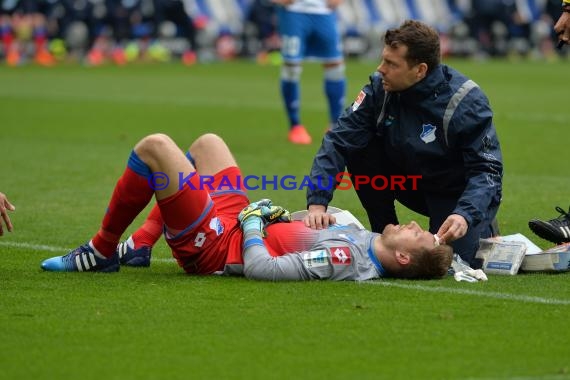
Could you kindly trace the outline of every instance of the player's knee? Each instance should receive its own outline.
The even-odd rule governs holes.
[[[302,70],[302,66],[298,65],[283,65],[281,69],[281,79],[288,81],[299,81],[301,76]]]
[[[344,63],[340,63],[340,64],[332,66],[326,67],[324,73],[325,78],[328,80],[337,81],[345,79],[345,65]]]
[[[225,145],[225,143],[221,137],[215,134],[211,133],[206,133],[197,138],[192,144],[189,149],[192,154],[196,153],[199,151],[208,150],[214,147],[221,145]]]
[[[221,147],[225,147],[226,145],[223,139],[219,136],[215,134],[211,133],[206,134],[202,135],[194,141],[194,142],[189,148],[190,154],[194,157],[198,156],[205,152],[212,152]]]
[[[152,134],[145,137],[135,146],[135,151],[144,161],[144,158],[156,157],[160,152],[164,152],[168,148],[176,145],[172,139],[168,136],[164,134],[158,133],[156,134]]]

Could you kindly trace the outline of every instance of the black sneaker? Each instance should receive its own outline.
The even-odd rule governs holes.
[[[542,238],[556,244],[560,244],[566,242],[570,242],[570,207],[568,212],[564,211],[561,207],[558,206],[554,209],[559,212],[560,216],[557,218],[546,221],[535,219],[530,220],[528,224],[530,229],[537,235]]]

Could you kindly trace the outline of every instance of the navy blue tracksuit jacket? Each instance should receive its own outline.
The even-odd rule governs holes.
[[[410,88],[400,92],[388,93],[383,90],[381,74],[377,72],[370,77],[370,82],[364,86],[354,103],[345,110],[334,127],[325,136],[314,160],[310,175],[314,186],[307,191],[307,205],[315,204],[328,205],[333,196],[334,188],[324,188],[322,179],[333,178],[347,166],[351,169],[352,158],[374,157],[366,160],[374,167],[361,172],[371,175],[377,174],[394,175],[421,175],[417,192],[408,191],[404,198],[417,198],[410,203],[412,209],[430,217],[430,231],[435,232],[448,215],[454,213],[464,216],[475,235],[467,238],[473,240],[464,256],[470,261],[477,248],[479,237],[485,237],[487,227],[495,217],[501,200],[503,167],[500,146],[492,119],[493,115],[487,97],[475,83],[454,69],[445,65],[439,65],[422,80]],[[384,218],[382,222],[374,223],[374,213],[386,213],[386,209],[374,205],[382,202],[375,199],[386,199],[386,191],[368,191],[356,191],[370,217],[373,232],[381,232],[385,223],[398,221]],[[397,193],[395,199],[401,200]]]

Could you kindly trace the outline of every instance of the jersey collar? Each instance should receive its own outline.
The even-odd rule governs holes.
[[[369,247],[367,252],[370,259],[374,265],[381,276],[381,277],[385,277],[386,276],[386,272],[382,265],[380,261],[375,254],[373,249],[374,245],[373,243],[375,238],[379,235],[375,235],[371,238],[370,242]]]

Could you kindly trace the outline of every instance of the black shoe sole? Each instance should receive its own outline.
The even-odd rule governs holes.
[[[560,244],[566,242],[570,242],[570,239],[565,238],[559,235],[559,231],[555,230],[553,231],[551,227],[547,224],[542,221],[538,220],[532,220],[527,223],[532,232],[541,238],[556,244]]]

